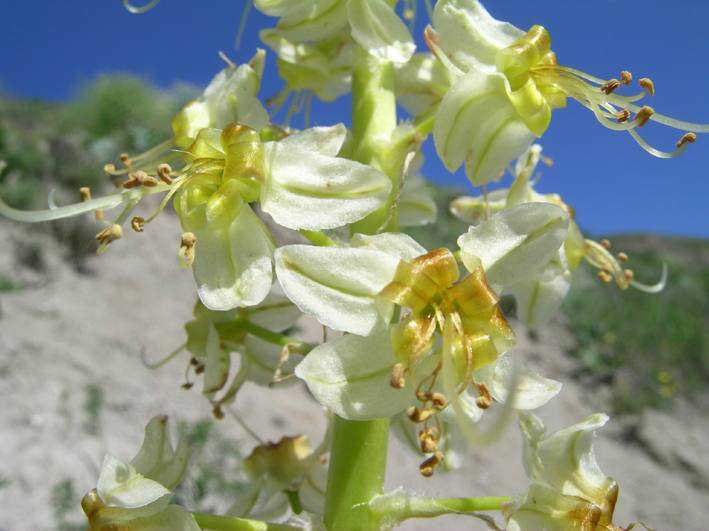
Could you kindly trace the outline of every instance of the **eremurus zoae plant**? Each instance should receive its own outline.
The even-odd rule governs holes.
[[[203,374],[203,394],[219,419],[247,380],[263,386],[303,383],[328,411],[330,429],[316,449],[301,434],[287,434],[279,442],[260,444],[242,464],[251,485],[224,515],[197,514],[170,502],[188,462],[186,446],[171,447],[165,416],[149,421],[144,446],[129,464],[107,454],[96,487],[81,502],[92,530],[245,530],[326,529],[330,531],[369,531],[392,527],[409,518],[456,514],[484,518],[492,528],[611,530],[619,486],[597,466],[593,445],[596,430],[609,419],[601,412],[547,437],[541,421],[530,412],[558,395],[562,384],[527,370],[515,354],[516,337],[498,303],[503,292],[516,296],[520,321],[542,327],[557,311],[568,291],[573,271],[583,258],[599,269],[600,280],[654,292],[663,289],[667,274],[654,287],[641,284],[625,266],[626,254],[610,255],[607,243],[585,239],[574,219],[574,210],[557,195],[537,193],[532,176],[539,160],[546,160],[534,140],[546,132],[553,110],[564,108],[570,97],[588,108],[605,128],[629,132],[648,153],[666,159],[680,154],[709,127],[673,120],[635,103],[655,91],[650,79],[640,79],[641,92],[630,97],[615,93],[633,80],[629,71],[607,81],[559,64],[546,29],[536,25],[526,32],[492,18],[478,0],[441,0],[427,7],[431,23],[422,35],[430,51],[418,52],[406,21],[416,12],[416,1],[376,0],[253,0],[253,7],[278,20],[274,28],[260,32],[263,43],[275,52],[285,88],[266,87],[276,107],[291,104],[284,124],[275,123],[259,99],[266,52],[259,49],[248,63],[237,66],[228,61],[198,100],[186,104],[172,121],[174,137],[139,156],[122,155],[120,168],[108,163],[104,171],[115,179],[116,192],[95,199],[83,188],[79,204],[33,212],[18,211],[0,202],[0,214],[21,221],[36,222],[95,212],[108,226],[97,236],[100,254],[128,228],[140,233],[172,201],[184,234],[175,247],[180,266],[192,268],[199,297],[184,345],[194,374]],[[491,497],[432,499],[402,490],[382,492],[389,427],[394,423],[421,455],[420,473],[428,478],[460,463],[460,441],[470,445],[494,444],[501,427],[516,409],[524,441],[523,463],[531,484],[526,494],[491,493]],[[405,226],[436,222],[435,204],[416,184],[417,153],[432,133],[438,155],[451,172],[463,166],[471,184],[483,187],[482,196],[457,198],[451,205],[452,213],[471,224],[453,249],[427,249],[400,230]],[[290,114],[316,96],[327,103],[352,92],[352,122],[295,130],[289,126]],[[650,120],[685,131],[673,152],[663,152],[649,146],[637,131]],[[305,314],[343,335],[318,344],[286,333]],[[250,205],[256,203],[277,225],[298,231],[312,243],[280,246]],[[154,215],[146,219],[132,213],[144,196],[159,193],[164,197]],[[511,186],[490,192],[485,187],[515,162]],[[483,434],[475,424],[490,407],[502,411],[492,429]],[[397,103],[412,115],[410,120],[397,116]],[[500,511],[500,524],[480,511]],[[155,6],[156,0],[140,9],[123,2],[135,13]],[[285,295],[271,292],[276,281]],[[106,212],[121,206],[114,219]]]

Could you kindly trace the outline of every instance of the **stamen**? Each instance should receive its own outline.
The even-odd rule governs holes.
[[[626,279],[629,283],[632,283],[634,278],[634,274],[632,270],[628,269],[627,269],[623,272]]]
[[[169,164],[164,163],[157,166],[157,174],[160,179],[167,184],[172,184],[173,182],[170,176],[172,170]]]
[[[117,189],[122,187],[123,183],[123,181],[119,178],[118,178],[114,180],[114,187],[117,188]]]
[[[194,234],[190,232],[182,234],[180,248],[178,255],[178,260],[181,267],[186,268],[191,266],[194,261],[195,253],[196,238]]]
[[[91,201],[90,188],[86,187],[82,187],[80,190],[80,202]],[[95,219],[98,220],[103,220],[104,218],[103,211],[98,209],[94,211]]]
[[[629,84],[632,80],[632,75],[630,72],[626,71],[622,71],[621,73],[621,77],[620,82],[623,86],[628,86]]]
[[[135,7],[130,4],[130,0],[123,0],[124,6],[130,13],[138,14],[146,12],[154,7],[160,0],[153,0],[146,5],[142,7]]]
[[[411,406],[405,411],[410,420],[416,423],[424,422],[434,416],[434,410],[421,410],[415,406]]]
[[[132,162],[128,153],[122,153],[119,158],[122,163],[124,164],[125,168],[129,169],[131,167],[132,163]]]
[[[487,385],[483,382],[475,384],[475,386],[478,391],[480,395],[476,400],[476,405],[481,409],[485,409],[489,408],[492,403],[492,398],[489,391]]]
[[[111,164],[105,164],[103,170],[105,175],[108,175],[116,170],[115,165]]]
[[[599,279],[607,283],[611,282],[613,278],[610,274],[605,271],[600,271],[598,274]]]
[[[109,227],[97,235],[96,239],[102,246],[106,246],[113,241],[120,239],[123,235],[122,229],[120,225],[114,224]]]
[[[434,468],[440,466],[444,459],[444,455],[440,452],[436,451],[434,455],[429,458],[420,465],[420,473],[425,477],[432,477],[434,472]]]
[[[226,62],[231,69],[236,70],[236,66],[223,52],[219,51],[218,54],[220,58]]]
[[[647,106],[643,106],[637,113],[633,119],[632,122],[638,121],[637,127],[643,127],[647,123],[650,118],[655,112],[651,107]]]
[[[618,123],[622,123],[627,121],[630,117],[630,111],[626,109],[624,109],[616,113],[617,121]]]
[[[447,401],[445,395],[439,392],[432,392],[429,397],[432,402],[433,408],[439,411],[443,409],[447,406]]]
[[[610,241],[608,239],[604,239],[600,242],[604,249],[609,249],[611,245]]]
[[[688,143],[694,143],[696,140],[696,134],[689,132],[691,133],[686,133],[676,144],[677,149],[678,148],[682,148],[681,147]]]
[[[622,263],[627,263],[628,261],[628,257],[626,253],[622,252],[619,252],[617,256],[618,260]]]
[[[294,343],[287,343],[282,349],[277,366],[274,372],[271,382],[268,383],[269,388],[273,388],[277,384],[292,378],[296,376],[293,374],[289,374],[285,377],[281,377],[282,371],[284,365],[288,360],[292,351],[296,350],[298,346]]]
[[[225,415],[219,405],[218,405],[214,407],[212,412],[215,418],[219,420],[223,419]]]
[[[135,188],[142,185],[148,187],[154,187],[158,185],[158,180],[153,177],[148,176],[144,171],[140,170],[133,173],[129,181],[123,184],[123,187],[127,189]]]
[[[391,387],[398,389],[402,389],[405,385],[404,373],[405,371],[404,367],[402,363],[398,363],[394,365],[394,366],[390,382]]]
[[[599,89],[607,95],[609,95],[614,91],[619,88],[621,84],[617,79],[611,79],[603,84]]]
[[[433,427],[429,427],[420,431],[419,436],[419,440],[422,453],[435,453],[438,449],[438,443],[440,440],[440,433],[437,428]]]
[[[145,219],[139,216],[135,216],[131,221],[131,228],[136,232],[143,232],[143,227],[145,224]]]
[[[654,83],[648,78],[641,78],[639,81],[639,86],[642,88],[647,89],[647,90],[650,95],[650,96],[654,96]]]

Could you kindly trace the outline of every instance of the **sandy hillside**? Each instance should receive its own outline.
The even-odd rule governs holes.
[[[50,500],[54,485],[71,478],[79,497],[95,486],[97,467],[107,450],[123,460],[131,459],[141,444],[144,425],[155,414],[166,413],[171,419],[192,422],[209,416],[209,409],[199,394],[199,384],[189,391],[181,390],[187,357],[176,358],[158,371],[149,371],[140,364],[139,353],[145,347],[149,359],[157,359],[184,342],[183,324],[189,319],[196,296],[191,271],[179,269],[176,260],[180,229],[174,216],[162,215],[141,234],[130,233],[101,257],[88,258],[81,273],[61,256],[67,254],[43,229],[19,226],[0,219],[0,276],[25,286],[24,290],[0,293],[0,531],[52,530],[57,526]],[[661,413],[649,411],[636,418],[614,419],[600,432],[596,454],[603,470],[618,480],[621,490],[614,524],[622,526],[639,519],[658,530],[706,530],[709,513],[709,416],[680,398],[675,410]],[[441,497],[522,494],[528,484],[521,466],[519,431],[512,425],[492,448],[471,449],[464,470],[426,480],[416,472],[420,459],[392,437],[387,489],[404,486],[417,492]],[[532,369],[565,383],[561,395],[537,412],[552,431],[579,421],[591,413],[604,410],[607,392],[601,384],[583,385],[577,381],[581,369],[563,352],[569,340],[561,325],[534,335],[518,326],[519,354]],[[300,388],[268,390],[249,385],[241,391],[234,408],[261,438],[273,440],[305,431],[315,444],[320,440],[325,421],[320,407]],[[403,529],[486,529],[483,523],[457,516],[437,520],[408,522]],[[91,385],[101,388],[103,398],[99,436],[87,429],[86,392]],[[218,424],[221,434],[241,441],[245,454],[254,444],[237,424],[228,418]],[[78,512],[68,518],[78,522]]]

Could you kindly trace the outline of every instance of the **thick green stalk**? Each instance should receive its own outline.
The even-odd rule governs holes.
[[[396,102],[394,90],[394,72],[391,62],[382,62],[372,56],[355,44],[352,87],[353,107],[352,121],[353,147],[352,158],[356,161],[369,165],[385,173],[392,180],[392,190],[386,202],[377,210],[351,226],[351,233],[374,234],[384,223],[389,215],[397,191],[399,178],[399,167],[402,161],[390,156],[389,149],[392,131],[397,127]],[[385,230],[396,230],[397,224],[395,211]]]
[[[329,531],[376,531],[380,529],[380,516],[371,510],[367,503],[376,496],[382,494],[386,466],[389,425],[389,418],[384,418],[371,421],[350,421],[336,416],[334,420],[334,431],[329,464],[327,492],[324,520],[326,527]]]

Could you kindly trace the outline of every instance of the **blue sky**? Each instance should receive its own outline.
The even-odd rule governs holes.
[[[20,2],[2,2],[0,9],[0,86],[6,95],[64,101],[76,96],[82,83],[105,73],[126,72],[136,74],[163,88],[181,80],[204,86],[223,65],[216,52],[223,51],[235,62],[248,61],[258,44],[258,30],[276,23],[252,9],[240,51],[233,48],[244,0],[163,0],[151,11],[141,15],[128,14],[120,0],[24,0]],[[647,102],[658,112],[687,121],[709,123],[706,59],[709,55],[709,39],[705,38],[709,15],[709,3],[704,0],[663,1],[657,0],[547,0],[540,2],[517,0],[485,2],[492,15],[525,30],[537,23],[548,28],[559,63],[604,78],[618,77],[621,70],[630,70],[636,79],[649,76],[655,83],[657,95]],[[546,154],[555,160],[554,168],[543,168],[543,177],[536,190],[545,193],[557,192],[575,208],[580,225],[591,234],[650,232],[682,236],[709,237],[709,218],[706,205],[709,195],[709,135],[701,136],[679,159],[659,160],[644,152],[627,134],[610,131],[598,124],[592,114],[572,100],[567,109],[554,111],[551,126],[540,141]],[[424,173],[438,183],[457,184],[477,196],[462,174],[452,175],[436,161],[431,138]],[[658,149],[671,150],[682,133],[652,124],[643,129],[643,135]],[[321,125],[350,120],[346,100],[325,113],[325,106],[314,106],[314,120]],[[260,96],[270,97],[282,86],[271,60]],[[425,10],[421,4],[417,34],[425,24]]]

